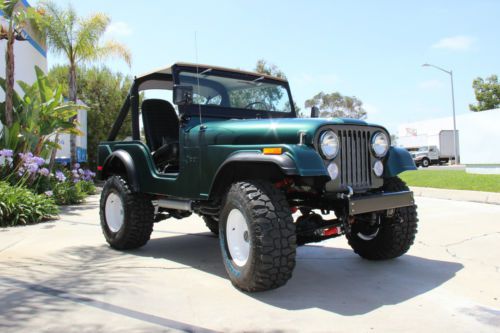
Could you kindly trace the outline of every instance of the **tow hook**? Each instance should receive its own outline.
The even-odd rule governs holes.
[[[337,198],[342,199],[348,199],[353,195],[353,191],[352,187],[348,186],[347,187],[347,192],[349,193],[345,194],[347,193],[339,193],[337,194]]]

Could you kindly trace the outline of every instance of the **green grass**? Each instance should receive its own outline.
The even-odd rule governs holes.
[[[409,186],[428,187],[435,188],[450,189],[467,190],[493,192],[500,192],[500,175],[491,175],[471,174],[458,170],[419,170],[415,171],[408,171],[400,174],[400,178],[404,180]]]

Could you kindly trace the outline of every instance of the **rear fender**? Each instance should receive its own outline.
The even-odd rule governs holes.
[[[126,177],[129,185],[134,192],[140,191],[139,181],[135,166],[132,158],[128,152],[124,150],[116,150],[107,157],[103,165],[102,174],[102,178],[103,180],[115,174],[120,174]]]

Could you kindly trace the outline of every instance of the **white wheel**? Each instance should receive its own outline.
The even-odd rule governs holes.
[[[245,265],[248,259],[250,251],[250,237],[247,223],[245,217],[239,209],[234,208],[230,212],[227,219],[226,233],[227,245],[232,259],[237,266],[242,267]]]
[[[379,231],[378,227],[377,230],[371,234],[367,235],[360,232],[356,235],[361,239],[367,241],[369,241],[373,239],[378,235]]]
[[[105,213],[106,221],[107,225],[112,232],[118,232],[122,227],[124,223],[124,213],[123,204],[122,200],[120,196],[113,192],[108,195],[106,200],[105,207]]]

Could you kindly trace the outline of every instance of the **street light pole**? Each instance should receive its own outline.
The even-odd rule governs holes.
[[[456,119],[455,106],[454,93],[454,89],[453,74],[452,70],[449,71],[437,66],[430,64],[426,63],[421,66],[426,67],[433,67],[450,75],[451,85],[452,102],[453,120],[453,136],[454,154],[455,164],[459,164],[458,153],[457,140]]]

